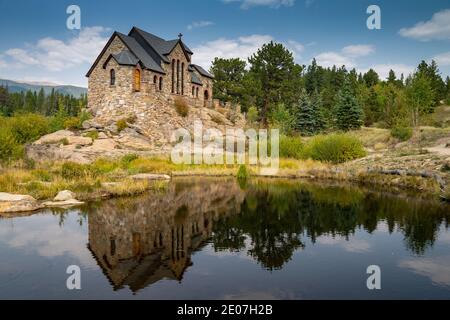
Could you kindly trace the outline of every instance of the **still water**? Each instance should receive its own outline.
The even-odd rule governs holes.
[[[253,181],[244,187],[233,180],[181,179],[170,183],[164,191],[149,193],[139,197],[104,201],[65,211],[43,211],[30,216],[0,217],[0,298],[55,299],[342,299],[430,299],[450,299],[450,207],[435,200],[419,199],[413,195],[387,193],[347,186],[324,185],[285,180]],[[67,267],[75,264],[81,268],[81,290],[69,291],[66,287]],[[366,270],[371,264],[381,267],[381,290],[368,291]]]

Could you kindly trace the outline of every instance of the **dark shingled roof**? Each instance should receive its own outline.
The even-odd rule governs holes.
[[[165,74],[162,63],[170,63],[168,56],[179,43],[185,52],[189,61],[192,54],[193,54],[187,45],[185,45],[181,39],[171,40],[167,41],[152,34],[135,27],[134,26],[128,35],[117,32],[114,33],[103,50],[87,73],[88,78],[115,37],[118,36],[128,49],[116,54],[110,55],[107,61],[112,57],[121,65],[137,65],[139,62],[143,68],[151,70],[158,73]],[[197,84],[202,85],[201,77],[194,73],[194,69],[202,76],[210,78],[214,78],[211,74],[201,67],[197,65],[189,65],[188,69],[191,73],[192,82]]]
[[[199,78],[195,72],[192,71],[190,72],[191,76],[191,82],[198,85],[203,85],[202,81]]]
[[[214,79],[214,76],[212,75],[200,66],[194,64],[190,65],[195,68],[201,75],[209,78]]]
[[[135,56],[140,60],[144,67],[151,70],[156,72],[165,73],[161,66],[157,63],[155,61],[147,51],[133,38],[120,33],[116,33]]]
[[[133,36],[134,31],[141,36],[158,54],[165,62],[169,63],[167,56],[171,53],[179,42],[186,52],[191,55],[193,54],[192,52],[180,39],[167,41],[155,35],[142,30],[134,26],[128,35]]]
[[[135,66],[139,63],[139,59],[132,53],[128,50],[124,50],[117,54],[112,54],[112,55],[119,65],[128,65]]]

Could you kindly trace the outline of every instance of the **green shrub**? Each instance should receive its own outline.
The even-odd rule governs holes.
[[[300,138],[296,137],[280,136],[280,145],[279,147],[280,157],[285,158],[302,159],[303,157],[303,153],[304,145]]]
[[[104,174],[109,173],[117,169],[118,167],[118,163],[114,161],[110,161],[106,159],[98,159],[90,166],[89,170],[91,174],[92,172],[96,173],[100,173]]]
[[[128,154],[124,156],[123,156],[120,161],[123,168],[128,168],[130,164],[131,163],[136,160],[139,159],[139,156],[135,154]]]
[[[128,124],[126,119],[121,119],[117,121],[116,125],[119,132],[120,132],[126,129],[127,127],[128,129]]]
[[[84,133],[84,137],[91,138],[93,140],[97,140],[99,136],[99,132],[95,130],[96,131],[91,131],[86,133],[85,135]]]
[[[391,131],[391,135],[395,138],[396,138],[402,141],[406,141],[410,140],[413,134],[413,132],[412,128],[406,127],[393,127]]]
[[[16,140],[11,132],[6,128],[2,128],[4,129],[0,129],[0,161],[5,162],[22,158],[24,151],[22,146]]]
[[[96,177],[100,172],[100,170],[94,166],[80,164],[72,162],[67,162],[62,165],[61,172],[61,176],[65,179],[71,180],[76,179],[80,179],[84,178],[88,176]]]
[[[237,178],[239,185],[242,189],[245,189],[247,187],[247,183],[250,176],[249,172],[246,166],[244,165],[240,165],[240,166],[237,173]]]
[[[49,121],[44,117],[40,115],[34,114],[21,114],[8,119],[6,122],[6,124],[14,138],[19,144],[23,144],[35,141],[45,134],[49,133]]]
[[[175,108],[178,114],[182,117],[187,117],[189,113],[189,108],[187,103],[186,100],[185,100],[181,98],[176,98],[174,102]]]
[[[304,156],[318,161],[336,163],[342,163],[366,156],[366,152],[361,142],[357,138],[347,134],[331,134],[329,135],[320,135],[313,138],[308,142],[304,149],[305,153]]]
[[[77,130],[81,128],[82,127],[81,124],[80,118],[76,117],[70,117],[64,121],[64,128],[68,130]]]

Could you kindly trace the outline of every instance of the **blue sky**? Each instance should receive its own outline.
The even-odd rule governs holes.
[[[437,59],[443,76],[450,75],[450,0],[416,1],[398,0],[394,1],[338,0],[168,0],[161,1],[151,0],[106,1],[0,0],[0,78],[87,86],[85,74],[114,30],[127,33],[134,25],[167,39],[174,39],[181,31],[184,35],[184,40],[194,51],[194,62],[208,67],[214,56],[246,58],[265,42],[272,40],[283,43],[293,52],[298,63],[308,64],[315,56],[321,65],[344,64],[363,72],[373,67],[384,77],[391,67],[399,73],[410,73],[421,60]],[[68,30],[66,26],[66,7],[76,3],[81,9],[81,30]],[[367,6],[377,4],[381,9],[382,30],[369,30],[366,26]]]

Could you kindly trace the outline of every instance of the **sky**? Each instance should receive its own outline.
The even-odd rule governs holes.
[[[297,63],[308,65],[314,57],[322,66],[342,65],[364,72],[373,67],[383,79],[391,69],[406,75],[412,72],[421,60],[436,60],[444,77],[450,74],[450,0],[395,0],[182,0],[129,0],[125,1],[43,0],[0,0],[0,79],[87,86],[86,72],[114,31],[118,31],[126,34],[135,26],[166,39],[176,39],[179,33],[183,33],[183,41],[194,51],[193,62],[208,68],[215,57],[246,59],[265,43],[271,40],[282,43],[293,53]],[[81,30],[68,30],[66,22],[69,16],[66,11],[70,5],[78,5],[81,11]],[[381,30],[369,30],[366,22],[370,15],[366,12],[370,5],[377,5],[381,11]]]

